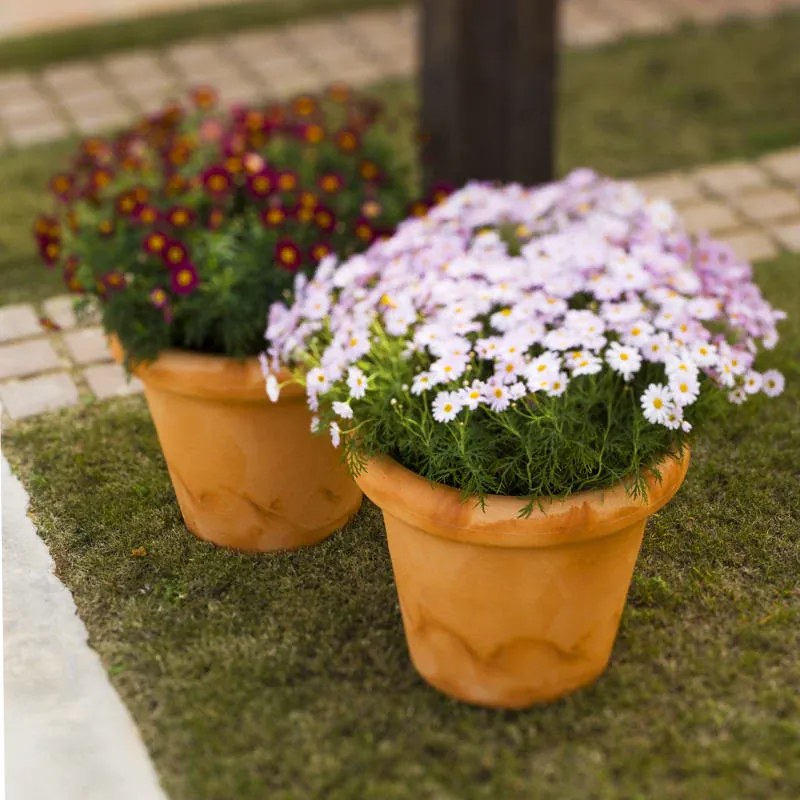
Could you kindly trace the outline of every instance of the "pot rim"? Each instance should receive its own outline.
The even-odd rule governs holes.
[[[273,404],[266,394],[265,379],[258,357],[254,356],[239,358],[172,348],[162,351],[154,361],[146,362],[140,361],[131,365],[131,370],[147,387],[189,397],[233,401],[258,401]],[[282,388],[278,402],[305,400],[305,389],[296,383],[289,383]],[[109,344],[114,360],[120,363],[124,363],[124,350],[116,334],[110,334]],[[285,367],[273,373],[279,382],[288,381],[293,376]]]
[[[460,490],[440,484],[435,484],[404,467],[389,456],[377,456],[368,460],[366,469],[355,478],[363,492],[385,512],[431,535],[459,542],[488,546],[512,548],[557,546],[587,541],[609,535],[635,524],[654,514],[672,498],[684,480],[690,460],[690,449],[687,445],[680,453],[666,455],[655,465],[661,475],[660,482],[650,470],[645,475],[649,495],[646,501],[633,498],[627,493],[625,481],[606,489],[581,491],[564,498],[541,498],[527,519],[518,516],[527,498],[493,495],[486,496],[485,511],[481,511],[476,497],[463,502]]]

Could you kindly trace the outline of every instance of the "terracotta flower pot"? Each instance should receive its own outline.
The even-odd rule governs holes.
[[[218,545],[249,551],[270,551],[314,544],[344,525],[358,510],[362,496],[328,439],[310,434],[310,416],[301,386],[284,386],[278,403],[271,403],[265,392],[264,379],[257,359],[240,360],[174,350],[163,352],[155,362],[136,365],[133,371],[141,379],[183,518],[189,531]],[[119,361],[123,354],[118,342],[111,341],[112,352]]]
[[[604,670],[611,654],[647,518],[669,501],[683,481],[689,460],[688,450],[681,460],[667,458],[659,465],[662,483],[650,477],[647,503],[630,498],[621,484],[609,490],[584,492],[563,500],[546,500],[526,519],[517,517],[523,502],[519,498],[489,496],[484,513],[472,502],[462,503],[459,491],[430,483],[388,458],[373,459],[357,480],[366,495],[382,509],[404,625],[412,662],[425,680],[450,696],[480,705],[516,708],[557,698],[595,680]]]

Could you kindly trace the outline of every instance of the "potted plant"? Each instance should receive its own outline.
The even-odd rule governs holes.
[[[382,129],[377,103],[334,85],[321,97],[304,95],[282,105],[219,109],[212,89],[197,89],[187,105],[171,105],[108,140],[89,139],[81,143],[69,169],[51,179],[57,213],[37,220],[35,233],[42,256],[49,267],[60,269],[70,291],[99,299],[104,328],[112,336],[116,354],[141,379],[186,526],[195,534],[218,544],[259,551],[314,543],[345,523],[356,511],[362,498],[330,444],[312,437],[302,392],[288,392],[276,407],[264,398],[264,381],[257,357],[264,345],[264,322],[270,302],[288,298],[294,278],[308,273],[331,252],[345,257],[389,234],[408,206],[407,176]]]
[[[301,365],[294,380],[304,382],[309,406],[344,454],[362,489],[382,510],[412,663],[427,681],[453,697],[488,706],[520,707],[555,698],[596,679],[608,663],[647,519],[677,492],[688,467],[690,432],[729,400],[737,404],[755,393],[778,394],[784,381],[778,373],[754,371],[757,343],[774,347],[780,313],[769,306],[751,280],[750,268],[723,243],[689,238],[668,202],[646,200],[631,184],[614,182],[583,169],[542,188],[469,184],[421,219],[403,222],[394,236],[337,267],[327,262],[310,282],[298,286],[292,306],[273,306],[269,328],[271,360]]]

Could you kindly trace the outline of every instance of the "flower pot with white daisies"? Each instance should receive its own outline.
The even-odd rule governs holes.
[[[185,524],[198,536],[217,544],[255,552],[314,544],[347,522],[359,507],[361,495],[331,444],[310,434],[310,414],[301,391],[287,392],[276,406],[266,398],[258,354],[263,350],[265,317],[272,301],[289,299],[296,277],[308,274],[331,252],[344,258],[367,248],[375,239],[389,235],[409,207],[405,168],[395,159],[377,103],[335,85],[320,96],[302,96],[283,104],[222,109],[210,88],[198,89],[185,104],[172,104],[111,138],[81,141],[68,169],[51,179],[56,213],[37,219],[34,232],[45,263],[62,272],[67,287],[81,297],[98,300],[104,328],[114,340],[118,357],[141,379]],[[276,365],[274,379],[285,379],[281,367]]]
[[[327,262],[311,281],[297,287],[292,307],[273,308],[270,359],[294,365],[318,424],[344,452],[362,490],[382,509],[410,657],[422,678],[450,696],[479,705],[516,708],[557,698],[595,680],[609,664],[647,519],[671,499],[685,478],[693,433],[725,404],[781,391],[782,376],[754,368],[758,346],[773,347],[780,314],[763,299],[746,264],[724,243],[689,237],[669,203],[644,198],[632,184],[614,182],[583,169],[559,182],[535,188],[469,184],[421,219],[403,222],[394,236],[337,267]]]

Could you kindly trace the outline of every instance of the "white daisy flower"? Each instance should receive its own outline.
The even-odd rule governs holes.
[[[618,342],[613,342],[605,353],[606,361],[613,370],[621,374],[626,381],[630,380],[639,370],[641,366],[642,360],[640,352],[634,347],[619,344]]]
[[[412,381],[411,392],[412,395],[419,395],[430,388],[433,384],[430,373],[428,372],[423,372],[416,375]]]
[[[509,405],[511,399],[509,389],[501,384],[486,384],[484,391],[484,397],[486,402],[493,411],[500,412],[505,410]]]
[[[479,381],[473,381],[472,386],[461,389],[459,393],[460,399],[464,406],[470,410],[475,410],[480,404],[483,398],[484,384]]]
[[[330,425],[330,431],[331,441],[334,447],[337,448],[339,447],[341,440],[341,431],[338,423],[334,421]]]
[[[762,376],[762,391],[769,397],[777,397],[783,392],[785,385],[785,380],[783,375],[776,370],[771,369],[764,372]]]
[[[544,390],[547,395],[553,397],[561,396],[565,391],[569,382],[569,378],[565,372],[560,372],[549,380],[547,385]]]
[[[330,381],[328,376],[324,370],[318,366],[310,370],[306,377],[306,383],[308,390],[314,394],[325,393],[330,387]]]
[[[353,411],[348,402],[335,401],[332,405],[333,411],[340,417],[344,419],[353,419]]]
[[[755,371],[751,370],[746,373],[744,378],[744,382],[742,387],[747,394],[756,394],[761,390],[763,383],[763,376]]]
[[[350,391],[350,397],[354,399],[359,399],[364,397],[367,387],[367,378],[361,369],[357,367],[352,367],[348,369],[347,384]]]
[[[662,384],[651,383],[642,395],[640,401],[644,416],[652,424],[657,424],[666,425],[670,413],[672,409],[672,397],[668,388]]]
[[[448,422],[453,420],[458,414],[463,407],[459,392],[440,392],[436,397],[432,405],[432,411],[434,419],[438,422]]]
[[[682,407],[693,404],[699,395],[699,383],[697,379],[681,375],[670,379],[669,385],[674,401],[678,406]]]
[[[280,393],[280,386],[274,374],[268,374],[266,381],[266,392],[269,398],[273,403],[278,401]]]

